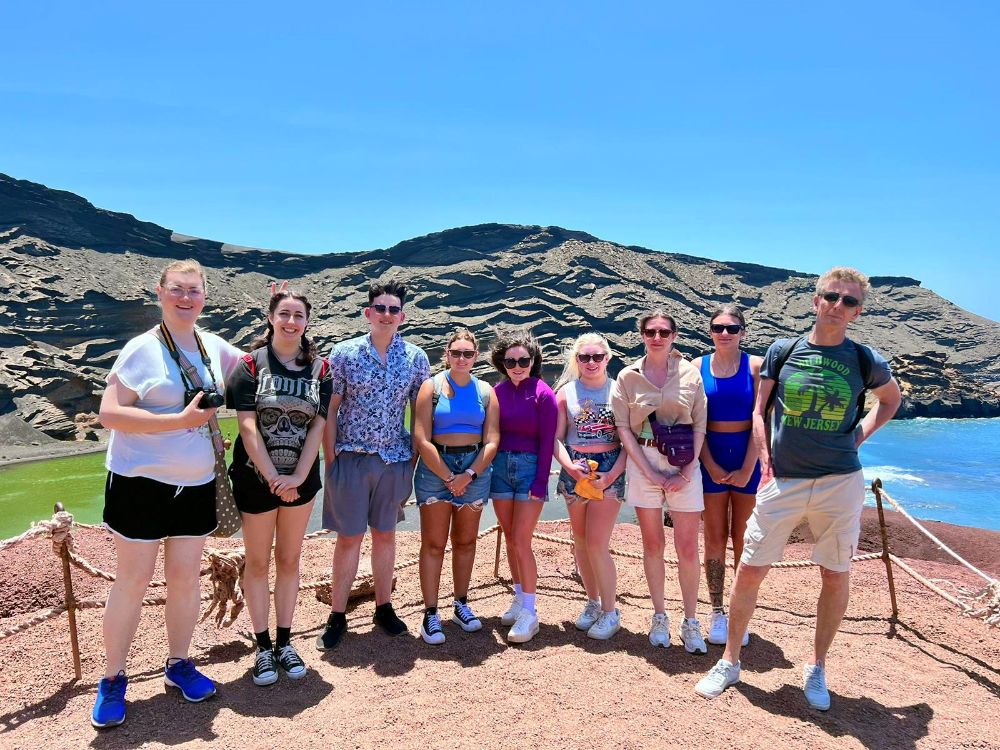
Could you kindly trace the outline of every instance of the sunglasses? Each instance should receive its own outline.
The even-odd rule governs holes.
[[[667,339],[675,333],[674,329],[651,328],[645,328],[641,331],[643,336],[649,338],[656,338]]]
[[[454,358],[459,359],[463,358],[471,360],[475,358],[477,353],[475,350],[460,350],[448,349],[448,355]]]
[[[506,369],[511,369],[515,367],[525,368],[530,366],[532,362],[532,357],[511,358],[509,357],[503,359],[503,364]]]
[[[598,363],[602,362],[606,357],[606,353],[601,353],[589,354],[579,353],[575,356],[580,363],[587,364],[591,362]]]
[[[846,308],[855,308],[861,305],[861,300],[851,295],[841,295],[840,293],[832,291],[824,291],[820,296],[827,302],[833,305],[842,300],[843,304]]]
[[[402,310],[401,306],[378,304],[373,304],[369,306],[379,314],[383,314],[387,312],[391,315],[398,315]]]
[[[710,327],[711,332],[715,334],[720,334],[724,332],[733,335],[737,335],[743,330],[743,326],[739,324],[711,324]]]

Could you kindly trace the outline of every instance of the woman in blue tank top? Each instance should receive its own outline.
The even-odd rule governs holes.
[[[747,521],[753,509],[760,473],[756,444],[752,438],[752,413],[759,380],[761,358],[744,353],[739,346],[745,334],[745,319],[741,308],[731,304],[716,308],[710,319],[710,332],[716,352],[694,360],[692,364],[700,369],[708,402],[708,420],[706,438],[700,456],[705,508],[704,512],[705,572],[713,610],[708,643],[726,644],[728,621],[723,604],[727,540],[732,539],[735,560],[740,560]]]
[[[478,352],[475,336],[467,329],[458,329],[449,339],[445,349],[445,370],[424,382],[416,399],[414,426],[414,443],[420,455],[414,476],[414,488],[421,519],[421,543],[419,573],[425,609],[420,635],[426,643],[436,645],[446,641],[437,608],[439,584],[445,550],[450,532],[454,589],[453,621],[467,633],[482,629],[482,623],[468,605],[467,594],[474,562],[481,512],[490,494],[491,466],[499,441],[499,405],[491,387],[473,376],[472,371]]]

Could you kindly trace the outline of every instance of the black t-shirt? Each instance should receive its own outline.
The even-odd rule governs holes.
[[[227,382],[228,406],[239,411],[255,411],[257,428],[276,470],[281,474],[294,474],[311,422],[318,416],[326,418],[332,391],[330,370],[325,360],[318,358],[313,365],[302,370],[289,370],[279,361],[269,346],[254,351],[244,356]],[[237,489],[247,480],[269,493],[267,484],[248,455],[241,437],[237,437],[230,474]],[[312,497],[321,488],[318,456],[306,479],[299,488],[300,498]]]

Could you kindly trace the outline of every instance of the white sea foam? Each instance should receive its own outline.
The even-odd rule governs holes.
[[[863,472],[866,482],[870,482],[876,478],[880,478],[885,485],[893,482],[926,485],[928,481],[904,468],[895,466],[883,465],[881,466],[871,466],[863,468]]]

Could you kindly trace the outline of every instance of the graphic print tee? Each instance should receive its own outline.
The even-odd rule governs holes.
[[[868,385],[863,383],[855,345],[848,339],[836,346],[819,346],[803,340],[795,347],[778,373],[777,393],[772,420],[771,450],[775,476],[790,478],[810,478],[855,472],[861,468],[853,431],[847,431],[855,418],[858,394],[865,388],[876,388],[889,382],[891,373],[888,363],[879,353],[870,348],[873,364]],[[773,379],[775,359],[784,341],[780,340],[769,346],[761,370],[761,378]]]
[[[329,369],[321,359],[318,366],[297,370],[289,370],[275,357],[269,346],[244,356],[229,381],[230,407],[240,411],[255,411],[258,430],[276,470],[285,475],[294,473],[305,442],[309,427],[316,416],[326,417],[332,391]],[[239,436],[234,447],[231,475],[235,484],[242,484],[244,480],[254,480],[264,492],[270,493],[266,483],[247,453],[243,440]],[[318,456],[306,479],[299,488],[299,497],[312,497],[321,487]]]
[[[573,380],[565,384],[562,389],[565,393],[568,422],[566,444],[574,446],[598,445],[619,442],[610,403],[610,395],[613,379],[608,377],[602,387],[595,389],[587,388],[585,384],[579,380]]]

